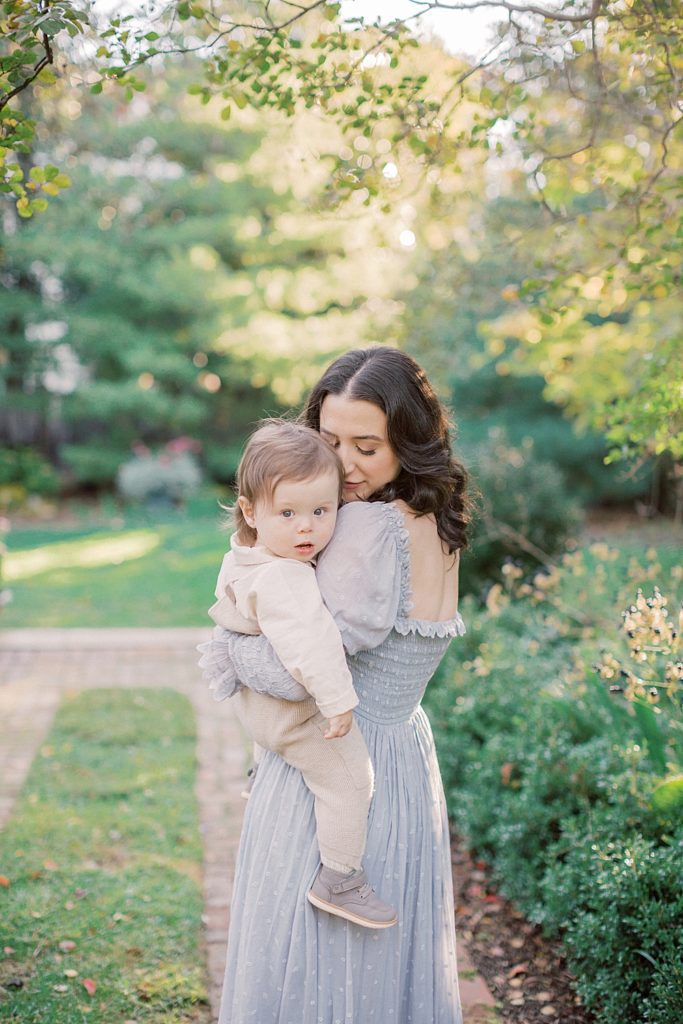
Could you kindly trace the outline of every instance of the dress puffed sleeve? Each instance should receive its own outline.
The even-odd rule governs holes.
[[[316,576],[320,592],[340,631],[345,649],[350,654],[376,647],[384,640],[396,622],[402,596],[402,548],[405,538],[398,510],[393,506],[378,502],[351,502],[340,510],[332,540],[318,557]]]
[[[291,676],[278,657],[268,639],[263,634],[255,635],[240,634],[215,625],[211,639],[197,647],[202,656],[199,663],[204,678],[217,701],[231,697],[242,685],[257,692],[287,700],[296,701],[310,698],[307,690]]]

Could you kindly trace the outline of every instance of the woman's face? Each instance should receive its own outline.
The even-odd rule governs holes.
[[[386,414],[377,406],[368,401],[350,399],[340,395],[327,395],[322,403],[320,415],[320,434],[339,453],[345,469],[344,501],[367,500],[371,495],[396,478],[400,470],[400,462],[388,441]]]

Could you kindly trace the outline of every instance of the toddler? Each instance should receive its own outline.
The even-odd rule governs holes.
[[[332,538],[344,479],[344,469],[336,453],[313,429],[292,422],[269,419],[258,428],[247,443],[237,474],[238,494],[230,552],[225,555],[216,586],[217,600],[208,613],[222,629],[251,634],[264,633],[287,671],[305,688],[304,700],[283,700],[236,684],[232,695],[239,719],[256,744],[277,754],[300,771],[314,796],[317,831],[322,866],[307,896],[316,907],[368,928],[387,928],[397,923],[396,911],[378,898],[370,886],[361,863],[366,841],[367,815],[373,787],[373,772],[370,757],[351,710],[358,704],[337,626],[323,603],[315,578],[314,559]],[[205,669],[211,664],[211,643],[199,647],[205,653],[200,663]]]

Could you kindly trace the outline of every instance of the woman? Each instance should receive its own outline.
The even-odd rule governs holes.
[[[298,771],[270,752],[261,765],[247,806],[235,878],[220,1024],[462,1024],[457,975],[448,822],[431,729],[419,702],[452,637],[466,631],[457,609],[459,550],[465,546],[469,514],[465,471],[451,456],[446,415],[420,366],[399,350],[381,347],[348,352],[329,367],[309,397],[304,419],[339,452],[346,471],[344,502],[333,539],[318,561],[317,576],[320,590],[341,631],[360,704],[355,713],[375,767],[375,784],[364,863],[371,883],[398,909],[399,924],[383,931],[363,929],[313,908],[305,898],[319,867],[312,798]],[[230,637],[232,663],[242,683],[262,689],[264,684],[285,696],[291,681],[262,637]]]

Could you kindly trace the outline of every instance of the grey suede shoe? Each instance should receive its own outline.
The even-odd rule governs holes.
[[[315,906],[360,926],[370,928],[387,928],[396,924],[398,920],[395,909],[378,898],[368,881],[364,869],[359,869],[348,875],[330,868],[322,866],[308,894],[308,900]]]

